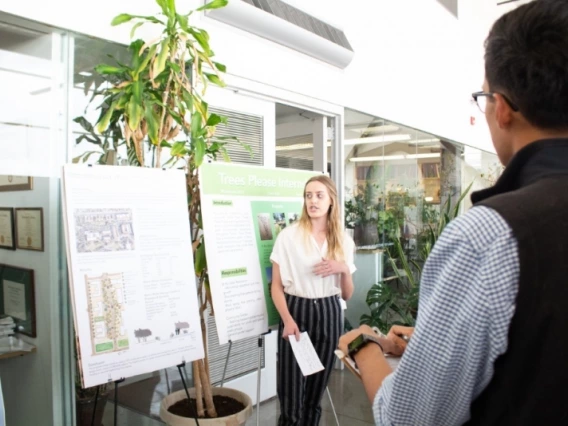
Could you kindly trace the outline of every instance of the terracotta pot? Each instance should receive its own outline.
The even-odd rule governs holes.
[[[212,390],[214,396],[218,395],[230,397],[242,403],[245,407],[242,411],[229,416],[210,419],[202,418],[198,419],[200,426],[236,426],[244,424],[252,414],[252,400],[248,395],[235,389],[215,387]],[[160,417],[168,426],[183,426],[196,425],[195,419],[175,415],[169,412],[168,408],[179,401],[187,398],[185,390],[180,390],[165,397],[162,401],[160,408]],[[195,398],[195,389],[190,387],[189,392],[191,398]]]

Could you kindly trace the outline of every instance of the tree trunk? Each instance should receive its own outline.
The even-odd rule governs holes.
[[[194,380],[196,404],[197,411],[198,417],[205,417],[205,411],[203,403],[202,384],[198,366],[199,360],[192,362]]]
[[[205,370],[205,366],[203,360],[198,360],[200,373],[200,377],[203,390],[203,394],[208,415],[212,418],[216,418],[217,416],[216,410],[213,401],[213,397],[210,382]]]

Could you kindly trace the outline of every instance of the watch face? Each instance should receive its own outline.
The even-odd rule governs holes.
[[[365,341],[364,335],[362,334],[349,343],[348,348],[348,349],[350,352],[360,347]]]

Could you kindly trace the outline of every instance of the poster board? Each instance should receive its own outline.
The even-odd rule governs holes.
[[[78,355],[83,387],[88,387],[161,369],[203,358],[204,354],[199,316],[187,204],[186,180],[183,171],[128,167],[65,165],[63,176],[63,208],[71,294],[73,307]]]
[[[272,264],[269,258],[278,233],[287,226],[299,219],[303,205],[303,189],[308,179],[321,173],[316,172],[221,163],[206,163],[200,169],[201,203],[208,270],[218,336],[221,344],[263,334],[271,326],[278,324],[279,316],[270,297],[270,287],[272,279]]]

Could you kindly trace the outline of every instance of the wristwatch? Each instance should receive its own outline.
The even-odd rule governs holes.
[[[365,334],[361,334],[348,344],[348,355],[353,361],[356,364],[354,357],[357,352],[358,352],[368,344],[373,343],[378,345],[384,354],[384,351],[382,346],[378,339],[370,335]]]

